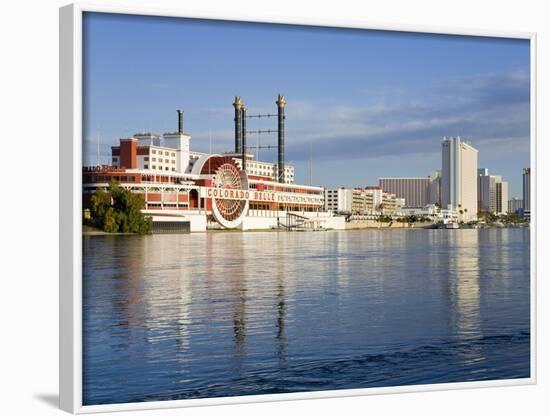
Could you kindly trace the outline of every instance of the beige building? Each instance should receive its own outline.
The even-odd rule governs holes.
[[[325,209],[337,212],[335,204],[342,201],[339,207],[351,207],[349,211],[353,214],[362,215],[393,215],[397,213],[404,204],[404,198],[396,198],[395,194],[384,192],[381,187],[377,186],[370,186],[372,187],[349,189],[329,190],[325,190]]]
[[[395,215],[399,208],[398,204],[398,200],[404,200],[401,198],[396,198],[395,194],[383,192],[382,195],[382,202],[380,205],[380,210],[381,214],[388,215]]]
[[[508,213],[508,182],[502,181],[496,184],[496,195],[497,207],[496,205],[497,213],[503,214]]]
[[[468,221],[477,219],[478,205],[478,193],[477,189],[478,181],[477,177],[478,163],[478,150],[458,137],[452,137],[443,139],[442,146],[441,194],[441,204],[444,209],[450,208],[458,212],[459,220]]]
[[[405,206],[423,207],[430,203],[429,194],[430,178],[426,177],[385,177],[383,178],[379,178],[379,186],[386,192],[394,194],[398,198],[405,198]]]
[[[352,213],[357,214],[362,214],[367,213],[369,209],[369,205],[366,197],[366,193],[364,189],[360,188],[355,188],[352,192]],[[372,207],[372,196],[370,199],[370,207]]]
[[[502,176],[496,175],[490,175],[488,169],[484,168],[478,170],[478,211],[490,212],[497,214],[503,214],[508,212],[508,183],[502,180]]]

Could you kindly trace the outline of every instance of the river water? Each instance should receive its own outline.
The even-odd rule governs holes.
[[[83,374],[84,405],[389,386],[519,378],[530,376],[529,229],[483,229],[479,230],[377,230],[305,233],[289,232],[206,233],[179,235],[123,236],[87,236],[83,238]]]

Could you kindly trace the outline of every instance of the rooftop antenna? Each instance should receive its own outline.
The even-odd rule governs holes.
[[[212,155],[212,138],[211,131],[209,128],[209,154]],[[208,171],[211,175],[211,157],[208,158],[209,164],[209,171]]]
[[[309,185],[312,186],[312,140],[310,140],[310,150],[309,167]]]
[[[99,166],[100,166],[100,142],[99,127],[98,129],[97,138],[96,143],[97,141],[97,156],[96,165]]]

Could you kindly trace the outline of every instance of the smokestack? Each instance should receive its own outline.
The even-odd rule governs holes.
[[[278,179],[277,177],[278,182],[285,183],[285,178],[284,174],[285,172],[285,115],[284,111],[286,103],[285,97],[279,94],[276,102],[278,109]]]
[[[183,110],[179,109],[177,110],[178,116],[178,132],[179,134],[183,134]]]
[[[246,171],[246,119],[246,115],[247,109],[243,102],[241,109],[241,119],[242,117],[241,124],[242,129],[241,136],[242,158],[242,169]]]
[[[235,153],[242,153],[242,134],[241,121],[242,123],[241,110],[243,106],[242,101],[240,97],[235,96],[235,100],[233,104],[235,111],[235,115],[234,119],[235,125]]]

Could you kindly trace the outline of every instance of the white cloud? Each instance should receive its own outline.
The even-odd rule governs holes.
[[[416,97],[407,101],[399,93],[399,99],[393,102],[391,97],[386,97],[384,103],[356,106],[345,103],[297,101],[294,108],[288,107],[287,128],[287,153],[297,160],[308,159],[310,142],[315,142],[316,158],[337,159],[375,157],[391,154],[407,154],[433,151],[444,135],[461,135],[481,149],[490,149],[494,152],[515,152],[519,149],[529,150],[529,74],[525,71],[512,71],[499,74],[484,74],[435,82],[422,98]]]

